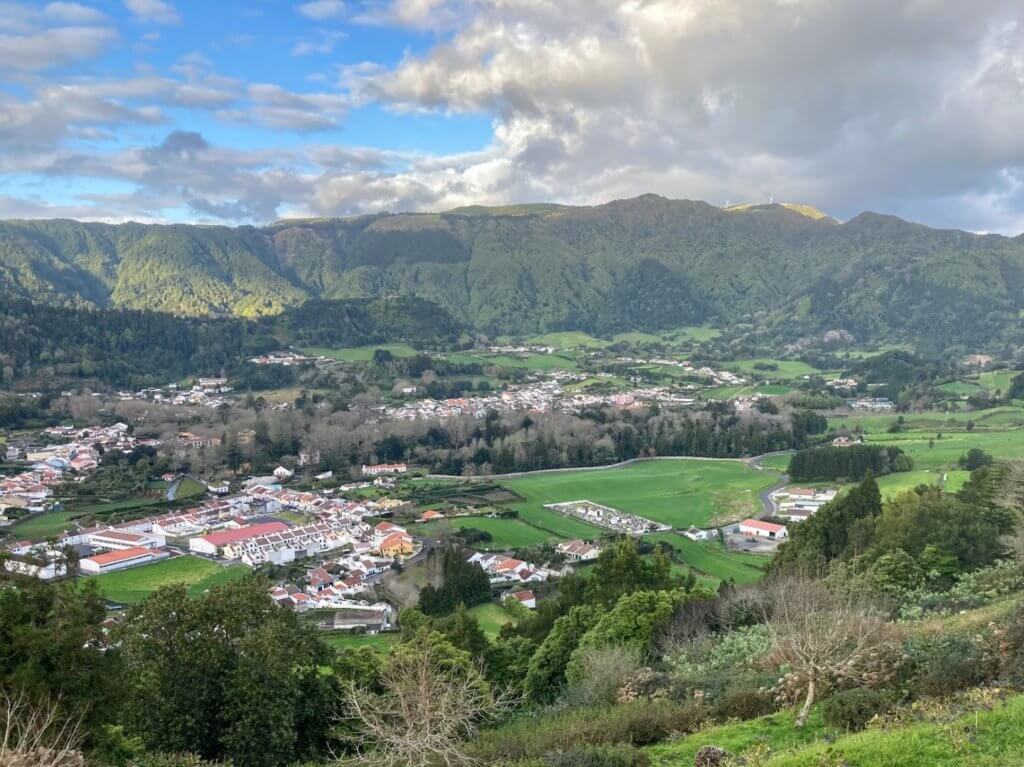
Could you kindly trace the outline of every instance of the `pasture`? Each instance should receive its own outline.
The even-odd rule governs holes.
[[[416,356],[418,352],[407,344],[399,343],[395,344],[379,344],[335,349],[319,347],[313,347],[302,349],[302,353],[311,356],[320,356],[343,362],[368,362],[372,360],[376,350],[380,349],[388,351],[395,357],[407,358]]]
[[[511,506],[519,510],[521,516],[547,512],[543,504],[588,499],[679,528],[708,525],[713,520],[734,520],[749,516],[760,509],[759,491],[772,485],[778,476],[772,472],[752,470],[739,461],[717,460],[666,459],[639,462],[623,467],[599,470],[571,470],[539,474],[507,480],[502,483],[527,500]]]
[[[91,580],[97,584],[104,597],[115,602],[130,604],[141,602],[159,588],[175,584],[185,584],[190,596],[196,596],[217,585],[241,578],[253,571],[242,565],[223,566],[217,563],[191,556],[180,556],[151,564],[95,576]]]
[[[645,537],[649,541],[669,544],[678,558],[697,573],[719,581],[731,579],[739,584],[754,583],[764,575],[764,568],[768,563],[768,558],[750,554],[727,552],[718,541],[704,542],[693,541],[680,534],[674,533],[659,533]]]

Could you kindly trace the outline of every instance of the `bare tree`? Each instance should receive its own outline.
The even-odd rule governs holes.
[[[464,744],[486,720],[511,706],[513,702],[509,695],[493,693],[479,675],[437,657],[428,646],[417,651],[398,653],[391,658],[379,681],[384,692],[380,694],[353,686],[349,689],[348,700],[361,733],[357,747],[361,759],[389,767],[423,767],[440,764],[452,767],[474,763]]]
[[[791,670],[781,679],[776,690],[779,699],[796,702],[802,697],[804,701],[796,720],[796,726],[801,727],[805,724],[816,699],[830,688],[856,685],[877,686],[893,679],[897,667],[896,656],[899,646],[894,628],[884,618],[883,612],[858,594],[842,594],[829,591],[822,582],[800,577],[777,581],[769,587],[766,624],[772,648],[769,658]]]
[[[1013,460],[1005,463],[997,488],[995,499],[997,504],[1024,513],[1024,460]]]
[[[78,747],[82,737],[80,716],[63,717],[58,702],[34,704],[24,692],[16,692],[0,689],[0,765],[7,767],[85,767],[86,763]]]

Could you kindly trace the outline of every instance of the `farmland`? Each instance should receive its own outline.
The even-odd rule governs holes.
[[[698,573],[719,580],[732,580],[740,584],[755,582],[762,577],[767,560],[751,554],[726,552],[718,541],[708,542],[696,542],[676,533],[659,533],[645,537],[647,541],[668,544],[679,558]]]
[[[543,504],[588,499],[676,527],[705,526],[715,520],[743,518],[759,510],[758,492],[772,484],[778,476],[771,472],[756,472],[739,461],[668,459],[638,462],[624,467],[594,471],[565,471],[540,474],[508,480],[503,484],[527,500],[514,506],[521,515],[546,511]]]
[[[394,357],[413,357],[417,354],[416,350],[406,344],[398,343],[396,344],[381,344],[335,349],[316,347],[302,349],[303,353],[312,356],[320,356],[343,362],[367,362],[373,359],[375,351],[379,349],[390,352]]]
[[[151,564],[96,576],[90,580],[96,583],[104,596],[112,601],[128,604],[141,602],[159,588],[179,583],[187,586],[190,595],[195,596],[214,586],[243,577],[252,571],[247,567],[239,565],[225,567],[210,561],[190,556],[182,556]]]

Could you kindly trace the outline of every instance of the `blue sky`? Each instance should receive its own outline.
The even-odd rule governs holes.
[[[208,0],[0,0],[0,216],[261,224],[281,217],[347,215],[370,211],[443,210],[459,205],[546,201],[588,205],[649,192],[717,204],[773,199],[811,203],[842,219],[873,209],[934,225],[1018,233],[1024,225],[1024,6],[1016,0],[714,0]]]

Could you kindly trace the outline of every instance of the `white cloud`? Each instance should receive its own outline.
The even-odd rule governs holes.
[[[174,6],[163,0],[124,0],[124,6],[139,22],[168,25],[180,24],[181,18]]]
[[[106,21],[106,15],[91,7],[74,2],[51,2],[45,6],[44,13],[49,17],[59,21],[74,24],[89,24]]]
[[[79,60],[93,58],[108,48],[118,37],[113,29],[96,26],[64,26],[45,29],[19,34],[0,34],[0,68],[9,71],[32,71],[56,68]]]
[[[314,20],[321,21],[335,18],[339,18],[345,14],[345,4],[340,0],[314,0],[300,4],[297,9],[300,14]]]

